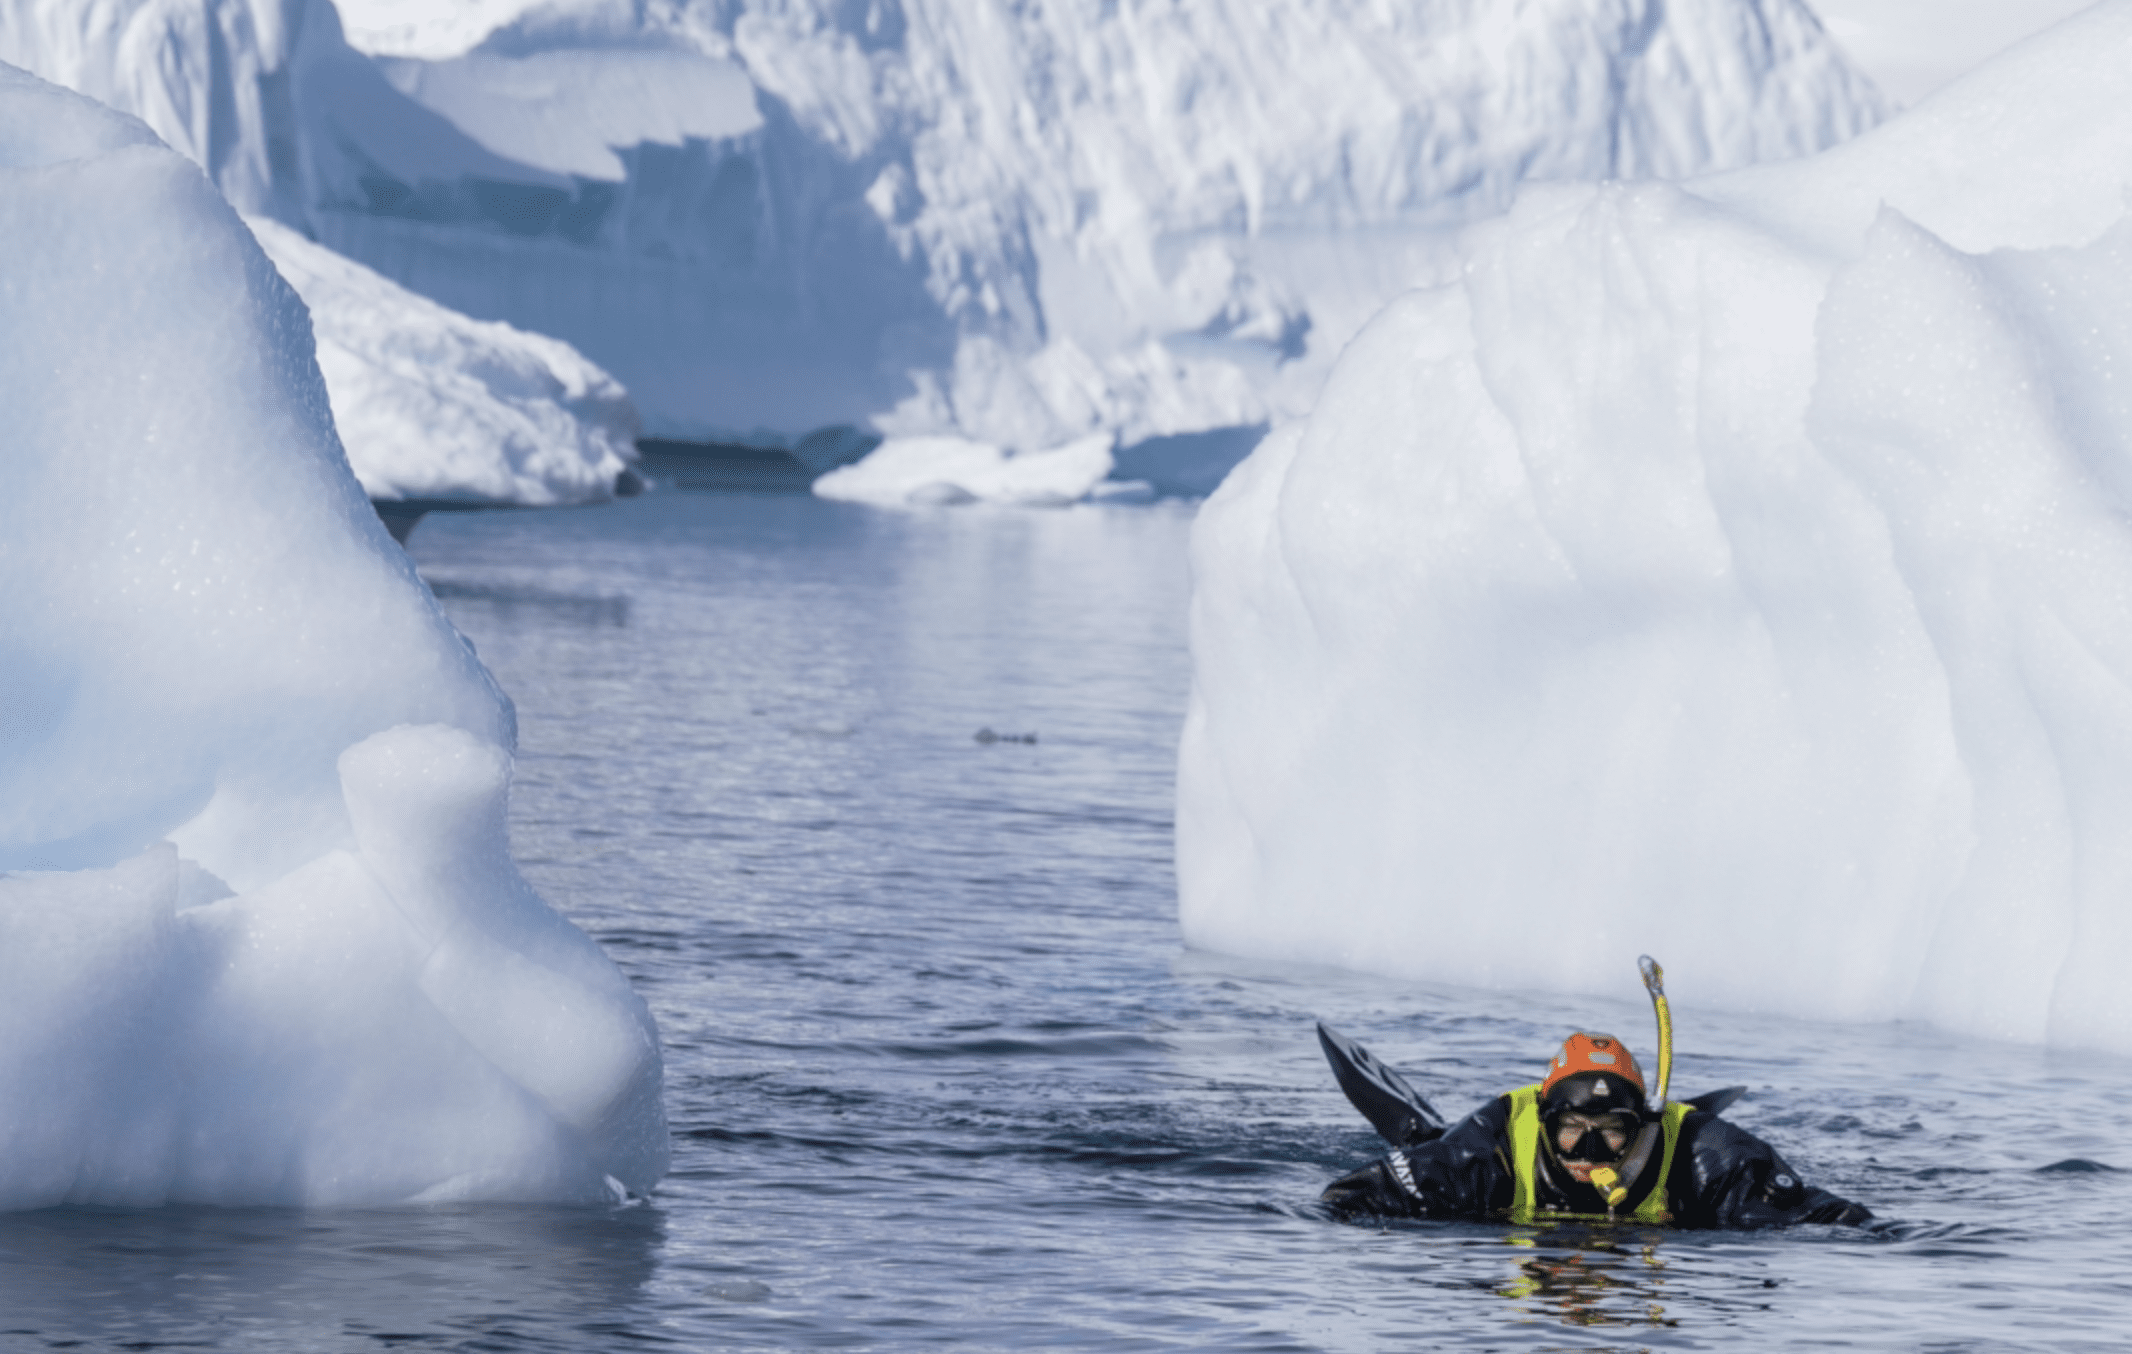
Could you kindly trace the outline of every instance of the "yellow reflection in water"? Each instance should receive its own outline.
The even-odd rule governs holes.
[[[1510,1231],[1504,1239],[1518,1255],[1511,1276],[1495,1291],[1534,1316],[1551,1318],[1570,1326],[1667,1326],[1676,1322],[1665,1313],[1665,1263],[1658,1248],[1663,1232],[1617,1229],[1570,1231],[1523,1228]]]

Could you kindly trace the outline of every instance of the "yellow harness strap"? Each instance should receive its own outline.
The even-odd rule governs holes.
[[[1528,1224],[1535,1220],[1610,1220],[1607,1215],[1540,1212],[1536,1210],[1536,1174],[1542,1124],[1538,1106],[1538,1083],[1510,1091],[1511,1113],[1509,1127],[1511,1163],[1514,1175],[1514,1193],[1510,1213],[1513,1223]],[[1669,1178],[1682,1121],[1693,1110],[1683,1102],[1668,1103],[1662,1117],[1663,1144],[1659,1169],[1653,1189],[1631,1210],[1630,1216],[1639,1223],[1660,1224],[1670,1221],[1665,1181]]]

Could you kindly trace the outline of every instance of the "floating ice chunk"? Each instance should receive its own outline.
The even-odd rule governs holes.
[[[827,473],[814,482],[814,493],[826,498],[885,505],[947,506],[981,501],[1031,506],[1056,506],[1084,500],[1111,473],[1113,438],[1108,434],[1095,434],[1046,451],[1009,456],[996,446],[955,437],[890,438],[859,462]]]
[[[1639,950],[1664,956],[1677,998],[1816,1017],[1920,1019],[1989,1036],[2117,1048],[2132,1038],[2132,1010],[2118,996],[2132,950],[2132,561],[2132,407],[2121,386],[2132,365],[2132,114],[2121,94],[2132,56],[2132,3],[2098,5],[1873,133],[1817,158],[1677,185],[1561,186],[1527,192],[1508,218],[1474,233],[1460,282],[1396,301],[1349,348],[1310,419],[1276,429],[1209,500],[1194,530],[1193,692],[1179,759],[1180,919],[1192,944],[1505,987],[1617,993]]]
[[[637,413],[619,383],[560,340],[462,316],[412,292],[268,219],[253,217],[246,223],[311,311],[318,352],[337,426],[356,476],[372,499],[445,499],[540,506],[607,499],[636,455]]]

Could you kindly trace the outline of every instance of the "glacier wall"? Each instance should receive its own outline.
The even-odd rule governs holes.
[[[1336,350],[1366,309],[1414,279],[1411,235],[1497,209],[1520,178],[1676,174],[1818,149],[1875,121],[1878,97],[1843,64],[1802,7],[1788,3],[1478,5],[1459,0],[1392,9],[1298,1],[1211,6],[1032,5],[911,0],[817,3],[682,6],[628,21],[619,6],[584,4],[530,10],[450,60],[387,59],[395,84],[472,131],[480,116],[465,96],[449,107],[419,79],[497,85],[499,69],[568,56],[609,72],[586,88],[627,86],[651,43],[745,74],[761,122],[684,143],[683,176],[650,144],[622,184],[590,260],[549,227],[547,250],[339,209],[318,227],[326,241],[459,307],[568,336],[626,379],[653,421],[738,431],[852,421],[903,433],[953,432],[1028,451],[1104,428],[1132,442],[1154,434],[1251,423],[1306,405],[1323,365],[1285,372],[1315,339],[1321,358]],[[1369,224],[1401,227],[1375,249],[1358,239],[1335,267],[1280,241]],[[694,214],[685,239],[636,236],[635,221],[654,203],[668,218]],[[538,285],[506,261],[539,258]]]
[[[1194,532],[1194,691],[1179,760],[1178,847],[1182,925],[1190,944],[1510,988],[1610,992],[1640,951],[1664,958],[1677,998],[1814,1017],[1923,1020],[1992,1037],[2105,1047],[2132,1037],[2119,989],[2132,948],[2132,613],[2132,412],[2121,378],[2132,358],[2132,119],[2120,95],[2132,48],[2132,4],[2111,0],[2010,52],[1875,132],[1816,157],[1683,183],[1529,188],[1506,218],[1471,235],[1460,281],[1401,298],[1355,340],[1309,419],[1278,429],[1207,504]]]
[[[656,433],[789,436],[829,423],[869,423],[888,433],[950,433],[1025,451],[1108,430],[1130,445],[1154,435],[1250,425],[1307,408],[1334,353],[1384,298],[1447,265],[1442,231],[1499,209],[1525,179],[1678,175],[1815,151],[1877,122],[1884,107],[1797,0],[1545,0],[1512,6],[1445,0],[1390,7],[1325,0],[1131,6],[1003,0],[696,0],[435,6],[347,0],[370,55],[352,50],[326,0],[116,0],[85,36],[67,29],[60,0],[5,0],[26,19],[10,56],[133,111],[202,162],[243,210],[270,215],[453,309],[567,339],[626,383]]]
[[[311,8],[301,0],[119,0],[84,5],[77,0],[7,0],[0,8],[0,62],[18,66],[141,119],[165,142],[200,165],[239,210],[290,218],[302,212],[302,149],[292,98],[291,60]]]
[[[666,1163],[658,1045],[649,1013],[594,944],[535,897],[510,862],[503,828],[513,711],[377,520],[340,450],[304,307],[209,180],[137,121],[17,71],[0,67],[0,404],[8,429],[0,460],[0,901],[0,1209],[76,1204],[386,1203],[414,1199],[604,1199],[652,1187]]]

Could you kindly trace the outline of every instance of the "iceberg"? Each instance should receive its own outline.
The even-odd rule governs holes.
[[[1309,418],[1277,428],[1208,502],[1194,529],[1193,692],[1180,752],[1177,843],[1181,925],[1191,945],[1507,988],[1615,992],[1641,950],[1665,959],[1677,1000],[1819,1018],[1921,1020],[1991,1038],[2108,1048],[2132,1038],[2121,982],[2132,952],[2132,604],[2132,411],[2122,381],[2132,362],[2132,114],[2121,95],[2132,48],[2132,2],[2109,0],[2018,46],[1876,131],[1815,157],[1684,182],[1530,187],[1506,217],[1471,234],[1458,282],[1401,297],[1357,337]]]
[[[563,342],[496,322],[475,321],[416,295],[267,217],[246,221],[273,263],[309,309],[334,420],[355,475],[373,501],[416,500],[545,506],[605,500],[632,471],[639,417],[621,385]]]
[[[0,0],[0,55],[136,113],[201,163],[240,210],[273,218],[451,309],[564,339],[627,385],[655,436],[729,444],[847,424],[894,436],[945,435],[1030,451],[1107,430],[1130,446],[1158,437],[1260,425],[1307,410],[1334,355],[1386,298],[1448,267],[1447,231],[1500,210],[1526,179],[1677,176],[1816,151],[1877,123],[1886,108],[1797,0],[1552,0],[1502,7],[1443,0],[1384,8],[1304,0],[1218,0],[1146,11],[1093,0],[1030,7],[961,0],[477,3],[296,0],[118,0],[86,10],[54,0]]]
[[[338,443],[305,308],[210,181],[133,118],[0,66],[0,273],[8,300],[0,364],[8,490],[0,511],[0,1209],[76,1204],[370,1204],[447,1199],[603,1200],[650,1190],[666,1168],[659,1048],[650,1013],[595,944],[533,894],[509,860],[503,815],[515,727],[510,704],[383,530]]]

